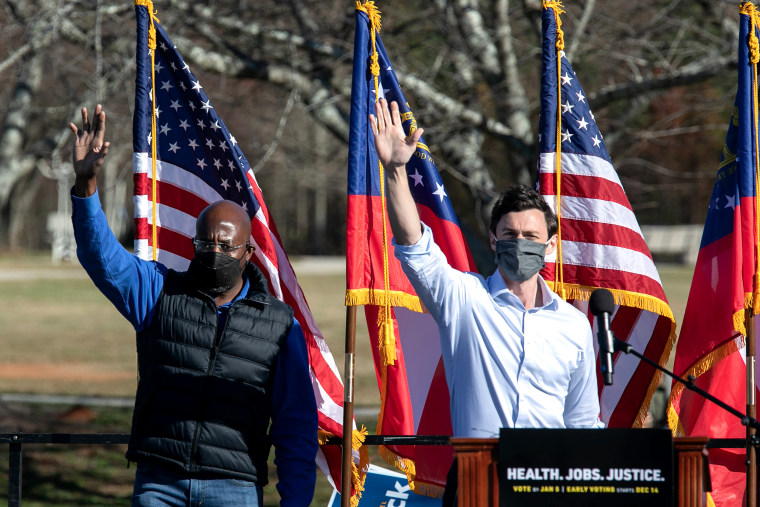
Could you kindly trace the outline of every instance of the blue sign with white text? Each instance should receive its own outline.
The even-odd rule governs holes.
[[[433,506],[440,507],[442,500],[415,494],[410,488],[405,475],[376,466],[370,465],[366,478],[364,491],[358,505],[362,507],[422,507]],[[341,495],[334,490],[327,507],[341,507]]]

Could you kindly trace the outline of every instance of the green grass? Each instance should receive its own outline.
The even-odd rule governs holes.
[[[0,256],[0,326],[3,338],[3,353],[0,357],[0,392],[97,395],[104,396],[133,396],[136,384],[136,363],[134,333],[131,327],[97,290],[77,265],[51,266],[48,256]],[[26,445],[24,452],[23,505],[128,505],[135,466],[127,468],[123,446],[49,445]],[[0,405],[0,432],[36,432],[129,433],[130,409],[95,408],[96,417],[91,421],[77,424],[61,422],[61,414],[72,407],[6,406]],[[298,263],[293,262],[307,300],[342,374],[344,366],[346,311],[344,304],[345,279],[343,274],[298,274]],[[360,309],[357,316],[355,405],[374,407],[379,406],[379,397],[363,313]],[[667,265],[659,267],[665,290],[680,328],[693,268]],[[332,490],[320,471],[313,505],[326,505]],[[277,505],[276,476],[272,470],[269,485],[265,490],[265,506]],[[14,379],[7,370],[14,365],[29,365],[30,376]],[[7,477],[8,449],[0,445],[0,472]],[[9,272],[16,276],[25,271],[37,273],[32,279],[5,280],[2,275]],[[0,502],[7,502],[7,482],[0,482]],[[376,419],[356,420],[374,433]],[[371,463],[387,466],[372,448]],[[53,371],[45,370],[51,365],[60,367]]]
[[[0,326],[2,330],[4,350],[0,360],[0,392],[133,397],[136,385],[136,362],[134,330],[100,293],[77,265],[52,266],[46,256],[0,256],[0,309]],[[27,506],[44,505],[127,505],[134,474],[134,466],[127,469],[122,446],[26,445],[24,451],[23,503]],[[346,309],[344,305],[345,277],[341,274],[311,274],[299,276],[299,281],[322,333],[329,345],[341,375],[344,365]],[[0,404],[0,432],[102,432],[129,433],[130,410],[97,408],[97,418],[90,423],[71,428],[60,424],[58,414],[70,407],[26,407],[12,410]],[[357,320],[356,406],[375,406],[380,403],[363,316]],[[322,473],[318,471],[318,483],[313,505],[326,505],[333,490]],[[278,495],[274,486],[276,474],[272,465],[269,485],[265,490],[265,506],[278,505]],[[0,446],[0,469],[7,478],[8,449]],[[8,369],[13,366],[24,366],[29,376],[19,378]],[[23,272],[34,272],[34,278],[6,280],[2,275],[20,276]],[[0,485],[0,502],[7,501],[7,481]],[[356,421],[374,431],[376,420],[360,420]],[[373,462],[380,464],[382,460],[374,455]],[[3,417],[10,410],[14,417]],[[49,372],[50,365],[60,367]]]

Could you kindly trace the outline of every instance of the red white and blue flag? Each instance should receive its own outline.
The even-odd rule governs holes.
[[[559,247],[541,274],[558,294],[586,313],[590,294],[595,288],[607,288],[615,296],[616,308],[609,323],[614,334],[653,361],[663,365],[667,361],[675,339],[675,323],[656,268],[627,197],[612,163],[582,88],[563,50],[564,45],[559,16],[562,12],[560,2],[544,0],[543,5],[543,66],[539,128],[539,146],[540,150],[538,188],[557,214],[559,221]],[[614,357],[614,383],[605,387],[598,372],[601,419],[610,427],[641,426],[646,417],[649,404],[661,378],[655,369],[631,355],[617,353]]]
[[[278,233],[251,168],[234,137],[229,132],[205,93],[200,83],[156,19],[150,0],[136,0],[137,29],[136,94],[133,124],[135,241],[135,253],[145,259],[155,259],[171,268],[185,270],[194,254],[191,240],[194,236],[196,216],[209,204],[225,198],[239,204],[251,215],[252,241],[256,248],[252,261],[266,276],[271,293],[292,307],[305,335],[312,383],[318,407],[318,422],[321,432],[342,436],[343,387],[337,367],[327,345],[316,324],[283,247]],[[330,481],[340,489],[341,465],[341,447],[324,445],[319,449],[318,463]]]
[[[375,102],[381,98],[398,103],[405,131],[409,134],[417,127],[414,116],[400,88],[395,74],[379,35],[380,15],[372,2],[357,3],[349,149],[347,229],[347,305],[364,305],[381,395],[381,409],[376,432],[386,435],[452,435],[449,395],[444,375],[438,329],[428,313],[424,313],[420,301],[393,254],[390,227],[385,214],[382,168],[378,161],[368,115],[375,112]],[[465,271],[475,271],[474,263],[464,240],[451,204],[424,139],[420,139],[416,152],[406,167],[412,192],[422,221],[431,227],[436,242],[446,255],[451,267]],[[380,449],[383,457],[408,475],[410,484],[415,492],[434,496],[441,493],[453,456],[450,447],[432,446],[389,446]]]
[[[758,313],[758,224],[757,201],[758,169],[758,144],[757,63],[758,14],[753,4],[745,3],[740,8],[740,22],[738,72],[738,89],[722,155],[708,210],[684,318],[675,355],[674,370],[678,376],[696,376],[695,384],[741,412],[747,409],[747,362],[745,342],[748,320]],[[678,384],[673,383],[668,416],[670,425],[676,435],[705,436],[712,438],[746,438],[746,429],[736,417]],[[744,449],[710,449],[711,498],[716,506],[740,506],[745,495],[746,470]]]

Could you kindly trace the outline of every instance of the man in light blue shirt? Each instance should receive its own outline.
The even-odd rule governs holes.
[[[387,205],[396,255],[420,298],[438,325],[445,372],[451,400],[451,413],[454,436],[493,437],[504,427],[586,428],[601,427],[592,331],[586,317],[551,291],[538,273],[544,265],[544,256],[554,252],[558,242],[556,217],[540,195],[525,185],[512,187],[503,194],[492,212],[489,238],[498,268],[487,280],[478,274],[461,272],[450,267],[427,226],[421,223],[409,186],[405,166],[415,150],[423,129],[418,129],[407,139],[402,127],[397,104],[381,100],[370,119],[375,135],[376,150],[386,173]]]

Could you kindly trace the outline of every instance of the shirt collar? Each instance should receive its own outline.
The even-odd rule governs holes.
[[[230,306],[237,301],[243,298],[247,295],[249,291],[250,285],[249,279],[245,271],[242,276],[243,278],[243,285],[239,293],[229,302],[221,306],[226,307]]]
[[[505,299],[519,302],[519,300],[507,286],[501,274],[497,268],[493,274],[487,279],[488,289],[491,295],[494,300]],[[550,289],[540,274],[538,277],[538,284],[541,288],[542,300],[542,305],[534,309],[545,309],[555,311],[558,309],[557,295]]]

